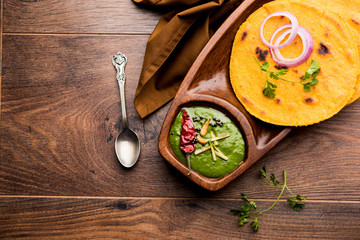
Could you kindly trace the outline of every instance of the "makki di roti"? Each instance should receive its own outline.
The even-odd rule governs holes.
[[[278,0],[266,4],[253,13],[240,27],[235,37],[230,62],[230,78],[233,89],[237,97],[250,114],[266,122],[278,125],[289,126],[303,126],[317,123],[331,117],[338,112],[351,101],[355,91],[355,86],[359,72],[359,56],[357,46],[348,24],[336,13],[320,6],[306,1],[288,0]],[[314,48],[309,58],[298,66],[288,68],[288,72],[283,77],[290,81],[297,82],[301,80],[313,61],[317,61],[321,69],[316,78],[319,82],[311,87],[311,91],[305,91],[302,84],[271,79],[271,82],[277,85],[275,98],[270,98],[264,95],[264,86],[267,76],[265,72],[261,70],[255,56],[263,65],[266,61],[269,65],[268,71],[278,71],[279,67],[268,52],[269,48],[260,40],[260,27],[264,19],[270,14],[279,11],[289,12],[296,16],[300,26],[304,27],[311,35],[314,42]],[[264,29],[264,39],[269,39],[274,31],[279,27],[290,22],[287,17],[272,17],[266,23]],[[302,40],[298,35],[290,45],[279,50],[285,58],[294,58],[302,53]]]
[[[328,9],[337,13],[347,22],[354,37],[358,50],[360,57],[360,0],[350,0],[346,1],[342,0],[308,0],[309,2],[313,2],[319,4],[323,7],[328,8]],[[348,103],[351,103],[360,98],[360,75],[359,73],[355,87],[355,92],[353,96]]]

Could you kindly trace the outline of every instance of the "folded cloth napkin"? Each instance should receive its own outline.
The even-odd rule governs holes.
[[[147,44],[141,73],[134,100],[135,106],[140,116],[143,118],[158,109],[173,98],[186,74],[200,52],[214,33],[232,12],[241,4],[242,0],[136,0],[132,0],[137,4],[167,11],[162,17],[148,40]]]

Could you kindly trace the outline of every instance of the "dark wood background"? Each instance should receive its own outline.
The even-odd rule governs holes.
[[[1,90],[0,181],[0,238],[11,239],[25,238],[38,239],[211,239],[360,239],[360,102],[356,102],[345,108],[333,118],[315,125],[296,129],[250,169],[226,187],[216,192],[210,192],[200,188],[174,169],[159,155],[157,145],[159,134],[169,103],[144,120],[139,117],[133,105],[134,96],[142,64],[147,39],[161,17],[161,13],[138,7],[129,0],[71,1],[45,0],[41,1],[19,0],[1,0]],[[294,192],[308,197],[306,208],[298,213],[289,208],[284,198],[276,207],[259,218],[260,230],[255,235],[248,226],[238,227],[236,219],[228,210],[240,206],[240,193],[244,192],[263,209],[271,205],[279,191],[262,186],[258,171],[263,165],[280,177],[283,169],[287,169],[289,186]],[[119,164],[114,151],[114,139],[122,128],[119,93],[111,58],[118,50],[127,55],[129,61],[126,70],[126,98],[130,127],[137,132],[141,141],[141,153],[139,161],[132,169],[125,169]]]

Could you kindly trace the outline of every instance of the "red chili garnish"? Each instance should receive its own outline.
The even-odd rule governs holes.
[[[191,153],[195,150],[196,146],[196,144],[194,141],[196,134],[192,120],[185,110],[183,110],[182,125],[182,127],[180,139],[180,149],[185,153]]]

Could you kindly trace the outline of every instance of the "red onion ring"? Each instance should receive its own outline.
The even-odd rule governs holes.
[[[278,11],[280,12],[275,12],[267,16],[262,23],[261,27],[260,28],[260,37],[262,41],[265,45],[271,49],[278,49],[283,48],[289,45],[295,38],[297,34],[299,28],[299,24],[297,18],[292,13],[284,11]],[[273,45],[267,41],[266,40],[264,37],[263,33],[263,29],[265,24],[268,20],[269,19],[275,16],[284,16],[290,19],[291,23],[291,32],[289,37],[283,44],[279,45]]]
[[[270,52],[272,57],[275,62],[281,66],[292,67],[299,65],[307,60],[311,54],[313,50],[314,44],[313,39],[310,33],[304,28],[300,26],[297,32],[297,36],[298,34],[302,40],[303,44],[303,51],[298,57],[291,59],[283,57],[279,49],[274,49],[270,48]],[[274,44],[277,45],[290,33],[291,35],[291,29],[289,29],[285,31],[276,39]],[[291,28],[291,24],[287,24],[278,28],[274,33],[271,38],[271,42],[272,42],[277,33],[282,30],[286,28]]]

